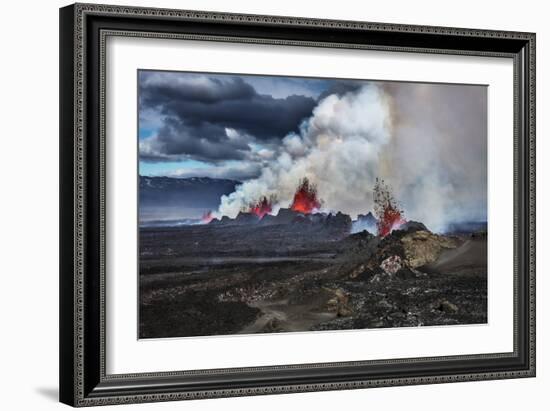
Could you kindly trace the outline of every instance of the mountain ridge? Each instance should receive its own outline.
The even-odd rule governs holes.
[[[143,176],[139,175],[139,203],[140,221],[191,218],[200,218],[205,212],[219,207],[222,196],[232,193],[241,182],[235,180],[206,177],[197,177],[181,178],[162,176]]]

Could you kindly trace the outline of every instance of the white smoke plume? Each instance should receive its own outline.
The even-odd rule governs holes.
[[[409,83],[387,83],[384,87],[391,100],[392,130],[392,142],[383,153],[380,173],[393,187],[396,199],[402,204],[406,219],[420,221],[434,231],[444,231],[449,223],[487,220],[487,90],[486,86]]]
[[[306,176],[317,187],[319,197],[323,202],[323,211],[340,211],[354,216],[373,210],[373,189],[376,177],[381,177],[393,187],[395,196],[405,211],[405,218],[421,221],[434,231],[441,231],[450,222],[480,220],[486,218],[486,115],[486,88],[481,86],[462,86],[404,83],[367,83],[364,87],[340,95],[332,94],[320,101],[310,118],[303,122],[299,133],[287,135],[277,153],[267,164],[258,178],[244,182],[234,193],[222,197],[217,216],[226,215],[233,218],[243,209],[263,196],[276,196],[273,213],[282,207],[289,207],[299,181]]]
[[[259,178],[245,182],[231,195],[222,197],[219,213],[233,217],[243,208],[261,196],[275,195],[278,201],[275,209],[289,206],[299,181],[306,176],[317,187],[319,196],[323,201],[323,208],[354,214],[360,213],[372,207],[372,189],[378,168],[381,149],[389,140],[389,107],[382,89],[378,86],[370,84],[357,91],[340,96],[333,94],[323,99],[314,110],[312,117],[302,124],[300,134],[287,135],[276,158],[264,168]]]

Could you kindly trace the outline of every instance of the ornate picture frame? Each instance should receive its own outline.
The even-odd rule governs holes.
[[[73,406],[84,406],[346,389],[529,377],[535,377],[535,34],[531,33],[298,18],[84,4],[76,4],[60,9],[60,249],[60,401]],[[106,261],[109,257],[105,241],[109,218],[106,214],[106,138],[106,118],[105,95],[108,84],[106,65],[106,40],[111,37],[123,37],[224,42],[235,44],[279,45],[349,50],[359,50],[510,59],[513,63],[513,162],[514,217],[512,222],[514,231],[513,348],[511,352],[479,353],[462,355],[366,360],[359,358],[353,361],[194,370],[190,369],[140,373],[108,374],[106,367],[106,333],[110,332],[106,324]]]

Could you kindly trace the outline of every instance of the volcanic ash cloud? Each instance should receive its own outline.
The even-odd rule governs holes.
[[[381,151],[390,139],[390,120],[388,99],[383,89],[373,84],[368,84],[357,90],[343,95],[332,94],[320,101],[313,111],[313,115],[301,125],[299,134],[292,133],[286,136],[275,158],[265,166],[259,178],[245,182],[232,194],[222,197],[221,204],[217,214],[235,217],[240,211],[264,196],[272,196],[278,200],[272,211],[276,213],[280,207],[289,207],[299,182],[305,177],[313,184],[317,186],[319,196],[323,201],[322,208],[326,211],[340,211],[353,215],[372,209],[372,189],[379,171],[379,160]]]
[[[340,211],[353,216],[373,210],[373,190],[378,176],[389,184],[407,220],[421,221],[433,231],[444,231],[448,223],[485,220],[487,216],[487,92],[485,87],[477,86],[407,83],[368,83],[361,88],[342,94],[332,94],[320,101],[313,111],[312,116],[301,124],[300,132],[287,135],[271,161],[267,162],[259,178],[245,182],[231,195],[222,197],[217,216],[224,215],[235,217],[240,211],[264,196],[277,198],[271,213],[276,213],[280,207],[289,207],[299,183],[304,177],[317,187],[322,211]]]
[[[392,127],[392,142],[384,148],[382,155],[380,175],[391,185],[396,198],[401,203],[407,219],[420,221],[433,231],[445,231],[449,223],[487,220],[487,90],[485,86],[467,85],[412,83],[386,83],[383,87],[389,96]]]

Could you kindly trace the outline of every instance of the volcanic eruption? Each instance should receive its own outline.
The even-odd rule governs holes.
[[[201,219],[201,223],[203,224],[207,224],[211,222],[214,218],[214,216],[211,210],[209,210],[204,213]]]
[[[374,211],[378,221],[377,226],[379,236],[384,237],[391,233],[395,229],[397,229],[407,221],[403,217],[403,212],[399,207],[395,199],[394,198],[390,187],[384,183],[384,181],[377,178],[374,188]]]
[[[310,183],[307,177],[304,177],[300,182],[294,196],[292,204],[290,205],[291,210],[303,213],[304,214],[309,214],[317,210],[321,207],[321,202],[317,196],[317,189],[315,185]]]
[[[256,215],[261,219],[267,214],[272,213],[272,207],[273,199],[268,199],[265,195],[259,200],[250,204],[247,211]]]

